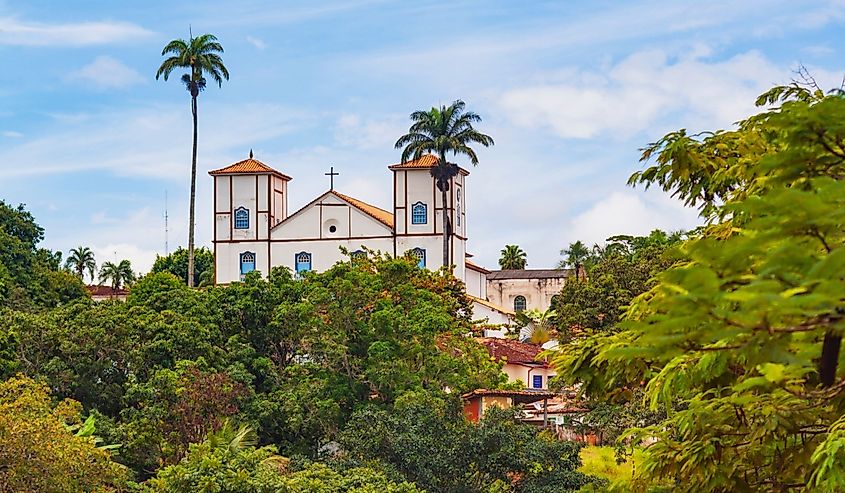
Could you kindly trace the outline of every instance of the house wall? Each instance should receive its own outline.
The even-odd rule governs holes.
[[[426,250],[426,267],[435,270],[443,264],[443,230],[442,212],[444,205],[442,199],[442,193],[438,190],[428,169],[400,169],[393,171],[394,185],[394,222],[396,234],[396,255],[400,256],[412,248],[422,248]],[[464,200],[464,175],[460,174],[452,179],[446,205],[453,227],[454,234],[449,246],[451,262],[454,266],[453,274],[460,279],[465,279],[466,227],[465,215],[462,211],[461,226],[457,227],[457,190],[460,189],[462,205]],[[427,224],[412,224],[412,206],[420,201],[427,205]]]
[[[562,289],[565,283],[565,277],[546,279],[513,279],[497,280],[489,279],[487,283],[487,298],[491,303],[501,306],[510,310],[514,310],[514,299],[520,295],[526,297],[527,309],[537,309],[541,311],[547,310],[551,305],[552,297],[558,294]]]
[[[360,249],[362,245],[373,250],[385,252],[391,252],[393,243],[391,237],[352,240],[344,239],[304,240],[292,242],[271,242],[272,259],[274,266],[284,266],[293,271],[295,270],[295,254],[302,252],[310,253],[312,257],[312,270],[319,271],[326,271],[339,261],[348,261],[349,257],[341,254],[340,247],[344,247],[351,252]]]
[[[465,271],[465,280],[466,290],[469,295],[482,299],[487,299],[487,280],[485,274],[466,266]]]
[[[535,367],[531,367],[524,365],[514,364],[508,363],[503,366],[503,370],[508,376],[508,381],[512,383],[520,380],[524,384],[526,388],[532,388],[532,377],[535,375],[543,375],[543,384],[542,389],[548,389],[548,382],[550,378],[556,375],[556,371],[551,368]]]
[[[509,409],[512,405],[512,400],[510,397],[502,396],[482,396],[481,399],[481,417],[486,411],[486,410],[492,407],[498,407],[502,409]]]
[[[474,301],[472,307],[472,318],[476,321],[486,321],[487,324],[496,325],[509,325],[512,321],[511,317],[506,314]]]

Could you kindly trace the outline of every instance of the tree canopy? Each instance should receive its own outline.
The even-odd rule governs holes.
[[[500,251],[500,258],[498,262],[501,269],[508,270],[520,270],[525,269],[527,262],[527,253],[517,245],[507,245]]]
[[[758,102],[772,107],[739,123],[736,129],[691,135],[683,130],[669,134],[646,148],[642,158],[656,163],[631,177],[632,183],[656,184],[690,204],[699,205],[707,225],[678,247],[684,260],[657,275],[657,283],[632,302],[615,332],[599,334],[567,344],[554,359],[561,379],[580,383],[587,394],[612,401],[642,381],[649,406],[668,410],[667,418],[652,426],[628,432],[631,438],[657,440],[644,451],[644,462],[637,469],[633,488],[641,492],[661,484],[671,491],[785,491],[790,490],[839,491],[845,488],[845,432],[845,381],[842,377],[839,343],[845,322],[843,307],[845,260],[845,180],[845,100],[840,93],[827,95],[797,87],[771,90]]]
[[[44,239],[44,231],[35,221],[34,217],[21,205],[13,207],[0,200],[0,307],[5,306],[30,310],[56,306],[72,300],[86,297],[87,293],[81,279],[61,269],[61,253],[39,248],[38,244]]]

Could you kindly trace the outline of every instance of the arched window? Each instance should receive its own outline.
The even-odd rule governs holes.
[[[310,253],[304,252],[300,252],[295,255],[295,263],[296,273],[300,273],[306,271],[310,271],[312,267],[312,257]]]
[[[418,260],[418,267],[425,268],[426,264],[426,253],[425,249],[419,248],[415,248],[411,250],[411,254]]]
[[[412,224],[427,224],[427,205],[421,202],[418,202],[412,205]]]
[[[357,250],[350,253],[350,258],[352,261],[365,259],[367,258],[367,254],[365,251],[361,250]]]
[[[246,274],[255,270],[255,266],[256,262],[255,253],[251,252],[244,252],[240,254],[240,273],[242,278]]]
[[[460,227],[461,225],[461,190],[459,187],[456,192],[457,198],[456,212],[457,220],[457,226]]]
[[[514,311],[519,312],[526,310],[527,304],[526,298],[521,295],[519,295],[514,298]]]
[[[234,210],[234,229],[249,229],[249,210],[243,207],[240,207]]]

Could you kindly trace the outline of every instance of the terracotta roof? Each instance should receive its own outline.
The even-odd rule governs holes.
[[[393,214],[385,210],[346,195],[340,193],[336,191],[331,191],[336,195],[358,209],[392,229],[394,228],[394,221]]]
[[[466,267],[471,269],[485,274],[489,274],[491,271],[480,266],[468,260],[465,260],[465,263]]]
[[[86,288],[91,296],[124,296],[128,294],[127,290],[123,288],[119,288],[114,291],[111,286],[97,285],[87,285]]]
[[[292,178],[283,174],[261,162],[253,158],[251,150],[249,158],[219,169],[209,171],[208,174],[214,176],[232,174],[271,174],[279,177],[289,182]]]
[[[487,276],[488,280],[517,279],[537,279],[566,278],[573,274],[571,269],[522,269],[520,270],[499,270],[491,271]]]
[[[535,359],[543,350],[540,346],[521,342],[511,339],[486,337],[476,339],[485,346],[492,357],[497,360],[504,359],[509,363],[546,365],[546,363]]]
[[[515,312],[502,307],[496,305],[488,301],[471,295],[467,295],[473,302],[478,303],[491,309],[511,316],[515,315]]]
[[[389,170],[418,169],[428,169],[435,166],[440,161],[438,157],[432,154],[425,154],[418,159],[405,162],[406,163],[399,163],[388,166]],[[460,172],[465,175],[469,175],[468,171],[459,167]]]

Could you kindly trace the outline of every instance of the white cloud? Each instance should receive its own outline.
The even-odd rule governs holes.
[[[259,50],[263,50],[267,47],[267,43],[260,39],[252,36],[247,36],[246,41],[253,45],[253,46]]]
[[[21,133],[16,131],[7,130],[2,132],[2,136],[8,138],[21,138],[25,135]]]
[[[567,232],[570,241],[582,240],[587,244],[602,243],[610,236],[623,234],[634,235],[645,235],[656,228],[668,231],[683,229],[690,229],[702,223],[695,209],[685,207],[679,202],[660,192],[640,192],[627,191],[612,193],[582,213],[574,217]]]
[[[592,138],[606,134],[628,137],[652,126],[663,118],[673,116],[673,126],[688,126],[708,128],[722,128],[754,112],[753,102],[756,96],[774,83],[788,80],[788,73],[756,52],[743,53],[721,62],[707,62],[694,56],[672,60],[663,51],[644,51],[633,54],[602,73],[587,71],[578,72],[563,81],[555,81],[509,90],[502,94],[500,103],[504,111],[517,124],[530,127],[547,127],[563,138]],[[706,53],[697,47],[694,54]]]
[[[392,149],[397,137],[407,132],[408,125],[405,119],[397,117],[373,118],[365,119],[355,114],[343,114],[337,120],[335,126],[335,138],[339,145],[360,149]]]
[[[118,60],[107,56],[99,56],[95,60],[76,71],[72,72],[68,77],[69,80],[80,81],[94,86],[100,88],[122,88],[145,82],[145,80],[138,72],[122,63]]]
[[[43,174],[69,173],[88,170],[104,170],[114,174],[163,178],[182,177],[190,160],[190,139],[191,117],[186,105],[156,105],[78,115],[57,115],[54,124],[37,136],[20,139],[14,144],[0,147],[0,162],[17,162],[22,164],[4,175],[10,178]],[[272,104],[240,104],[236,105],[204,104],[201,99],[199,169],[199,173],[230,163],[237,156],[245,155],[250,147],[309,124],[309,116]]]
[[[81,46],[130,41],[145,38],[154,33],[132,23],[111,21],[53,24],[23,21],[14,17],[0,17],[0,45],[27,46]]]

